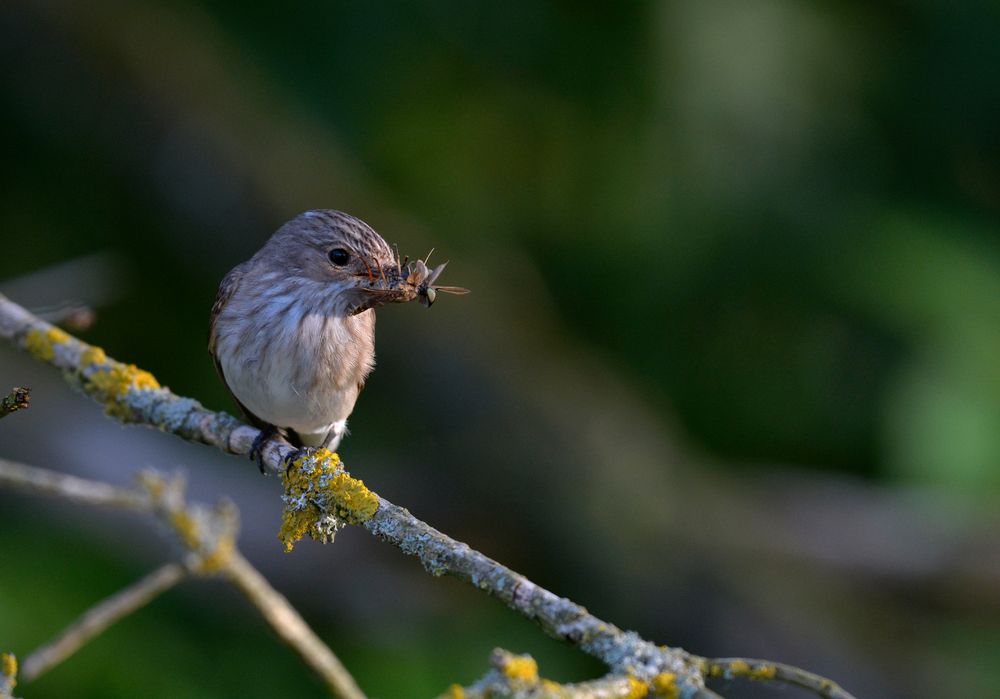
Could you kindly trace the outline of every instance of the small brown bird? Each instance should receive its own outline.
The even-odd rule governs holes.
[[[363,221],[336,210],[307,211],[283,225],[250,260],[237,266],[223,278],[211,315],[209,347],[220,375],[249,421],[263,430],[250,455],[259,460],[264,441],[280,433],[296,446],[336,449],[347,430],[347,422],[366,378],[374,366],[375,306],[418,299],[429,306],[438,291],[465,293],[464,289],[431,286],[445,265],[429,270],[422,260],[405,267],[382,237]]]

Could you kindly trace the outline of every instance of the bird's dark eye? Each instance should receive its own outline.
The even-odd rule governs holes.
[[[350,258],[349,252],[342,248],[335,248],[329,252],[328,257],[333,264],[337,266],[343,266],[347,264]]]

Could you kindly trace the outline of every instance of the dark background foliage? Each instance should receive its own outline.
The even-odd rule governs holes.
[[[72,299],[95,305],[99,320],[82,336],[213,408],[233,410],[205,352],[207,314],[221,275],[251,254],[282,221],[307,208],[336,207],[361,216],[409,255],[452,259],[445,281],[474,288],[470,297],[379,312],[379,366],[357,408],[342,454],[356,476],[426,520],[621,626],[703,655],[770,656],[834,676],[863,697],[985,696],[1000,687],[996,500],[1000,476],[1000,14],[994,2],[817,2],[460,3],[33,2],[17,0],[0,8],[0,123],[5,155],[0,183],[0,290],[34,309]],[[352,530],[330,547],[304,544],[285,557],[277,542],[277,487],[245,463],[145,430],[119,428],[46,369],[0,347],[0,386],[32,384],[34,407],[0,423],[0,456],[124,483],[143,465],[186,470],[196,499],[230,495],[244,512],[243,548],[318,629],[373,697],[427,696],[480,675],[493,645],[536,654],[545,675],[564,681],[597,675],[602,668],[454,581],[429,579],[412,561]],[[319,695],[322,691],[252,612],[221,585],[192,583],[170,593],[22,692],[26,697]],[[0,646],[24,654],[92,603],[172,554],[143,521],[0,493]],[[761,689],[725,685],[728,696],[765,696]]]

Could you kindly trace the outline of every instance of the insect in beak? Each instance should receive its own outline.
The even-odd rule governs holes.
[[[432,270],[428,269],[424,260],[419,260],[411,265],[407,281],[416,287],[420,303],[426,307],[430,307],[436,299],[438,291],[456,295],[463,295],[469,293],[468,289],[452,286],[433,286],[435,282],[444,270],[448,263],[447,261],[439,265]]]
[[[369,266],[368,285],[361,288],[368,294],[368,299],[353,310],[352,314],[359,313],[370,308],[391,303],[403,303],[418,299],[425,307],[431,306],[436,300],[439,292],[459,295],[469,293],[469,290],[461,287],[434,285],[447,265],[447,261],[431,269],[427,266],[426,259],[408,262],[407,258],[399,259],[397,251],[396,270],[389,269],[389,276],[379,261],[375,260],[378,271],[378,276],[373,275]],[[365,277],[363,273],[357,276]]]

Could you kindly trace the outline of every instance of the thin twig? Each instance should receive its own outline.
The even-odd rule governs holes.
[[[171,561],[135,583],[112,595],[90,609],[70,625],[53,640],[31,653],[24,661],[21,668],[21,678],[30,682],[64,660],[93,638],[124,617],[140,608],[182,580],[187,572],[185,566]]]
[[[851,695],[834,682],[828,679],[796,667],[764,660],[745,658],[717,658],[705,660],[706,673],[710,676],[729,679],[742,678],[788,684],[811,690],[824,699],[854,699]]]
[[[84,331],[90,328],[96,320],[96,312],[90,307],[83,303],[72,301],[69,301],[43,308],[36,308],[32,311],[39,317],[51,323],[65,327],[77,332]]]
[[[630,674],[646,682],[663,673],[673,674],[679,697],[710,697],[714,694],[704,688],[705,659],[676,648],[660,647],[589,614],[584,608],[536,585],[521,575],[427,525],[405,510],[378,496],[376,512],[362,523],[373,535],[400,548],[406,554],[416,556],[431,575],[451,575],[503,601],[510,608],[537,623],[548,634],[567,641],[603,661],[615,673]],[[192,399],[181,397],[160,386],[150,374],[107,357],[102,350],[90,346],[57,329],[0,295],[0,335],[39,359],[58,367],[87,393],[105,405],[109,414],[125,422],[151,425],[185,439],[212,445],[231,454],[248,454],[259,431],[226,414],[209,411]],[[283,472],[285,458],[294,453],[292,446],[271,441],[264,448],[261,461],[271,474]],[[318,503],[326,512],[338,512],[338,502]],[[850,699],[845,692],[837,699]]]
[[[327,645],[315,634],[285,597],[275,590],[264,577],[239,552],[234,552],[222,572],[247,598],[257,608],[280,638],[290,646],[323,680],[330,691],[346,699],[364,699],[364,695],[349,672]]]
[[[351,675],[335,655],[312,630],[298,613],[237,550],[233,541],[236,515],[228,505],[212,508],[188,504],[183,498],[183,482],[176,478],[166,479],[153,472],[144,472],[140,478],[143,489],[128,489],[0,459],[0,485],[10,485],[30,492],[59,497],[85,504],[143,510],[156,514],[177,536],[181,544],[193,553],[184,570],[195,575],[220,574],[241,591],[271,626],[282,641],[288,644],[323,681],[333,694],[344,699],[366,699]],[[122,616],[136,610],[155,596],[155,592],[144,599],[138,595],[144,588],[155,590],[154,574],[118,593],[87,612],[57,639],[34,653],[24,662],[24,679],[32,679],[67,657]]]
[[[493,697],[505,697],[509,699],[634,699],[638,697],[680,697],[679,689],[676,683],[676,676],[671,673],[662,673],[647,680],[641,680],[632,675],[611,673],[601,678],[578,683],[562,684],[540,677],[536,661],[529,655],[516,655],[499,648],[494,650],[490,660],[492,668],[483,678],[466,687],[454,684],[438,699],[489,699]],[[687,699],[721,699],[712,691],[704,688],[687,695]]]
[[[18,411],[23,410],[28,408],[30,403],[30,388],[22,387],[14,387],[0,401],[0,419]]]
[[[101,482],[81,478],[41,468],[26,465],[0,458],[0,482],[34,493],[57,496],[84,504],[144,510],[150,509],[151,501],[148,495],[137,490],[124,488]]]

